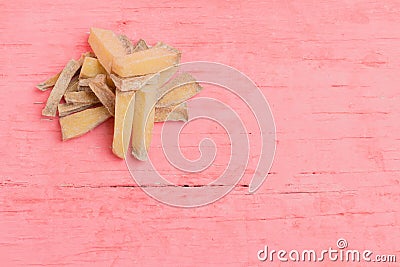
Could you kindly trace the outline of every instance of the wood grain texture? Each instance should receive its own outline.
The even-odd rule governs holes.
[[[207,4],[196,1],[82,1],[15,0],[0,2],[0,170],[0,266],[255,266],[264,265],[279,266],[279,262],[259,263],[256,253],[265,245],[286,249],[323,249],[334,245],[338,237],[345,237],[353,249],[370,249],[377,253],[397,254],[400,259],[400,139],[399,135],[400,93],[400,2],[391,0],[373,1],[254,1],[213,1]],[[67,61],[88,50],[87,33],[91,26],[109,28],[137,40],[142,38],[152,45],[160,40],[182,50],[182,61],[209,60],[231,65],[251,77],[262,90],[271,105],[277,126],[277,153],[268,180],[254,196],[247,193],[247,185],[256,166],[259,142],[255,135],[258,126],[249,118],[247,128],[250,138],[252,156],[246,174],[234,191],[219,202],[197,209],[179,209],[166,206],[148,197],[134,183],[124,163],[111,153],[113,121],[109,120],[90,133],[74,140],[62,142],[58,120],[41,118],[41,111],[49,93],[36,90],[35,85],[61,70]],[[223,169],[229,152],[229,140],[218,125],[195,122],[183,130],[181,138],[184,153],[192,157],[198,156],[197,141],[210,136],[218,145],[216,164],[205,173],[197,176],[177,175],[168,164],[160,162],[159,168],[171,181],[181,184],[207,184]],[[220,98],[234,107],[241,116],[248,114],[247,108],[239,99],[213,87],[206,87],[199,95]],[[156,125],[150,156],[157,158],[160,151],[160,126]],[[330,266],[330,262],[312,265]]]

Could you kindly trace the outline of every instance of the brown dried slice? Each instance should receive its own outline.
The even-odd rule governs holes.
[[[103,106],[99,107],[88,109],[60,118],[60,122],[62,134],[62,139],[65,140],[80,136],[88,132],[96,127],[111,117],[107,109]]]
[[[83,78],[79,79],[79,89],[87,91],[87,88],[90,92],[91,91],[89,87],[89,82],[94,78]],[[109,75],[107,74],[105,77],[105,81],[108,86],[114,91],[115,87],[114,83],[111,79]]]
[[[93,92],[79,91],[75,92],[68,92],[64,94],[64,98],[67,103],[71,103],[75,104],[80,103],[93,104],[100,103],[100,101],[97,97]]]
[[[155,90],[159,87],[165,83],[175,74],[178,69],[177,67],[171,67],[158,73],[152,74],[142,75],[144,76],[128,77],[124,78],[114,74],[111,74],[110,76],[116,87],[121,91],[136,91],[141,89],[145,85],[152,85]]]
[[[78,91],[91,92],[92,92],[92,91],[89,86],[82,86],[78,85]]]
[[[82,65],[85,57],[89,57],[96,58],[96,55],[92,52],[89,51],[87,52],[82,53],[80,59],[78,60],[82,61],[81,63]]]
[[[37,88],[40,90],[44,91],[48,89],[50,87],[54,86],[60,75],[62,71],[61,71],[49,78],[44,82],[37,85]],[[88,57],[95,57],[95,55],[91,52],[83,52],[78,60],[78,61],[81,65],[81,67],[83,63],[85,58]],[[75,78],[75,77],[76,76],[72,77]]]
[[[113,117],[115,114],[115,95],[107,85],[105,81],[106,76],[103,74],[99,74],[94,78],[90,80],[89,85],[90,88],[94,93],[100,101],[107,109]]]
[[[183,73],[162,87],[158,90],[159,94],[159,99],[157,103],[157,107],[167,107],[177,105],[183,102],[192,97],[201,91],[202,87],[196,82],[195,78],[188,73]]]
[[[132,154],[139,160],[144,161],[148,159],[147,152],[150,146],[153,128],[154,124],[155,106],[157,99],[157,90],[155,90],[150,86],[146,85],[140,90],[136,91],[135,95],[135,99],[133,119],[132,140]]]
[[[85,103],[75,103],[77,104],[71,103],[60,103],[59,105],[58,103],[58,108],[59,116],[62,117],[69,115],[73,113],[81,111],[96,105],[97,104]]]
[[[113,59],[118,56],[122,56],[126,55],[126,51],[124,46],[115,33],[109,30],[102,29],[96,28],[91,28],[89,37],[88,41],[92,49],[96,55],[102,65],[109,74],[112,67]]]
[[[115,113],[114,128],[114,132],[112,148],[113,153],[117,156],[124,159],[126,155],[129,144],[129,141],[131,136],[133,119],[135,99],[135,91],[123,92],[117,89],[116,92]]]
[[[125,49],[126,54],[129,54],[133,52],[135,48],[131,41],[126,35],[121,34],[117,36],[119,40],[122,44]]]
[[[45,91],[54,86],[58,79],[61,73],[62,72],[60,72],[49,78],[45,81],[37,85],[36,88],[37,88],[42,91]]]
[[[78,83],[80,87],[85,87],[89,86],[90,78],[80,78]]]
[[[112,74],[110,76],[116,87],[118,89],[121,91],[134,91],[138,90],[151,81],[155,80],[153,79],[152,79],[154,75],[158,75],[156,74],[150,74],[142,76],[131,77],[125,78],[119,77],[118,75]]]
[[[109,74],[107,74],[106,79],[106,83],[110,88],[114,93],[116,88],[116,87]]]
[[[88,78],[80,78],[79,81],[79,86],[82,87],[89,87],[89,83],[94,80],[97,80],[99,82],[106,82],[106,75],[104,74],[96,74],[95,76]]]
[[[137,52],[145,50],[147,50],[149,47],[146,42],[142,39],[140,39],[136,44],[132,52],[133,54],[133,52]]]
[[[61,73],[53,89],[50,94],[45,107],[42,111],[42,115],[47,116],[55,116],[57,111],[57,106],[65,92],[72,78],[81,66],[83,60],[70,60],[64,68]]]
[[[171,66],[175,65],[179,62],[180,58],[180,52],[176,49],[162,43],[146,50],[139,51],[128,55],[116,56],[112,64],[112,71],[121,77],[127,77],[144,75],[152,73],[156,73]]]
[[[86,56],[91,56],[92,54],[91,52],[87,52],[82,54],[78,61],[72,60],[68,62],[68,63],[61,72],[55,84],[55,90],[51,92],[46,104],[46,107],[42,110],[42,114],[48,116],[55,116],[57,105],[62,97],[63,96],[59,96],[67,91],[72,91],[76,90],[76,84],[75,84],[77,77],[75,74],[82,65],[84,60]]]
[[[65,92],[75,92],[79,90],[79,76],[77,75],[75,75],[71,80]]]
[[[156,122],[175,121],[182,121],[187,122],[188,120],[188,110],[186,102],[181,104],[176,106],[164,107],[156,107],[155,110],[155,117],[154,121]]]

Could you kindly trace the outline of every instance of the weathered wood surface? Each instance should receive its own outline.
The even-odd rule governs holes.
[[[337,238],[345,237],[353,249],[370,249],[377,253],[400,254],[400,126],[399,122],[400,106],[400,3],[396,1],[219,1],[203,4],[199,1],[30,1],[14,0],[0,2],[0,258],[1,266],[238,266],[279,265],[279,262],[260,264],[255,253],[265,245],[280,249],[324,249],[335,245]],[[35,85],[61,70],[70,58],[77,58],[88,49],[87,34],[91,26],[110,28],[135,40],[142,38],[152,44],[160,40],[182,50],[182,61],[207,60],[228,64],[244,72],[259,85],[272,107],[277,127],[277,154],[268,180],[255,195],[248,195],[246,186],[256,165],[258,141],[251,135],[252,158],[245,176],[233,192],[218,202],[199,209],[179,209],[166,206],[148,197],[133,182],[124,163],[111,153],[113,121],[108,121],[87,135],[62,143],[58,120],[41,118],[41,112],[49,92],[40,92]],[[206,184],[221,170],[229,152],[228,140],[219,126],[195,122],[182,133],[183,152],[198,155],[197,140],[209,135],[220,145],[216,165],[204,174],[191,177],[174,175],[173,169],[166,165],[158,167],[173,181],[182,184]],[[200,95],[218,97],[233,106],[243,116],[247,111],[244,104],[224,91],[205,87]],[[160,147],[158,124],[155,129],[151,154],[156,158]],[[256,133],[256,126],[250,120],[249,133]],[[330,266],[328,262],[315,265]]]

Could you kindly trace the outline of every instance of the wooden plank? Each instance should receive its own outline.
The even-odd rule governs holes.
[[[256,253],[266,245],[273,249],[322,249],[335,248],[337,239],[341,237],[348,239],[350,249],[370,249],[376,254],[400,254],[399,163],[400,157],[399,122],[400,2],[391,0],[373,1],[220,1],[215,5],[203,5],[196,1],[109,1],[100,3],[92,1],[29,1],[16,0],[1,2],[0,79],[0,124],[2,156],[0,162],[0,266],[299,266],[304,263],[258,262]],[[254,195],[248,195],[247,187],[256,165],[260,146],[257,136],[257,126],[245,104],[219,87],[205,85],[200,96],[217,98],[230,105],[245,121],[251,145],[251,157],[247,171],[235,190],[218,202],[199,209],[180,209],[166,206],[148,197],[132,180],[124,162],[114,156],[110,149],[113,136],[113,120],[108,120],[87,135],[62,143],[57,119],[40,118],[41,111],[50,92],[40,92],[34,86],[61,70],[69,58],[77,58],[88,48],[86,31],[92,26],[107,28],[127,35],[134,41],[142,38],[152,45],[160,40],[182,51],[182,61],[209,60],[233,66],[247,75],[260,87],[272,108],[277,127],[277,151],[273,166],[266,182]],[[212,181],[223,169],[229,154],[229,140],[222,127],[200,119],[187,125],[180,135],[182,152],[192,160],[199,156],[198,143],[204,138],[212,138],[219,148],[214,164],[206,173],[189,175],[179,173],[163,159],[160,138],[161,125],[155,124],[150,157],[157,160],[157,169],[171,181],[181,185],[201,185]],[[341,262],[320,262],[311,266],[342,266]],[[362,266],[367,265],[361,262],[349,265]]]

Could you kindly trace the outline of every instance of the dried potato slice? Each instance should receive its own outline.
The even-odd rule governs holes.
[[[156,122],[175,121],[182,121],[187,122],[188,120],[188,111],[187,104],[183,103],[175,106],[163,107],[155,107],[155,117],[154,121]]]
[[[88,109],[60,118],[60,122],[62,134],[62,139],[65,140],[80,136],[90,131],[111,117],[107,109],[103,106],[99,107]]]
[[[107,85],[105,81],[106,77],[104,74],[99,74],[94,78],[90,80],[89,85],[90,88],[94,93],[100,101],[107,109],[113,117],[115,114],[115,95]]]

